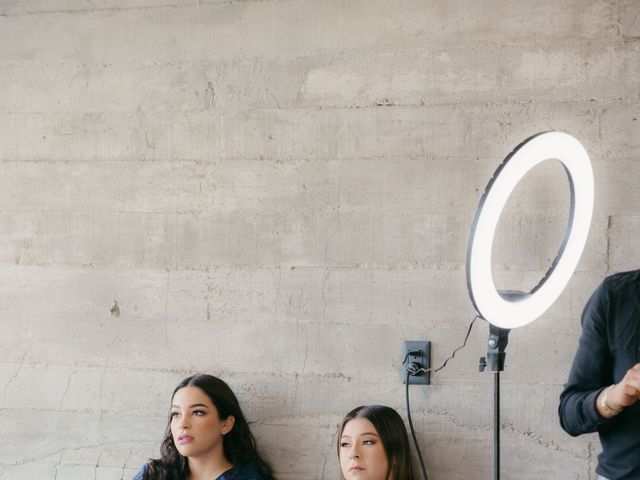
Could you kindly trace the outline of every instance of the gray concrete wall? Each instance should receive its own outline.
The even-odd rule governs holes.
[[[434,363],[439,364],[459,345],[474,314],[465,285],[466,242],[478,199],[497,165],[523,139],[542,130],[559,129],[575,135],[591,154],[596,178],[596,207],[590,238],[578,269],[560,300],[538,321],[512,333],[503,381],[503,479],[590,479],[599,449],[597,437],[571,439],[557,426],[557,402],[579,335],[579,313],[592,290],[606,273],[638,267],[640,220],[640,4],[635,0],[498,1],[452,0],[200,0],[1,0],[0,13],[0,479],[129,479],[147,458],[157,456],[171,389],[182,377],[198,371],[221,375],[238,392],[263,450],[281,479],[336,479],[335,426],[347,410],[364,403],[388,403],[406,416],[400,368],[403,339],[432,340]],[[428,386],[411,388],[415,422],[433,480],[480,479],[491,477],[491,375],[477,373],[478,358],[485,352],[486,324],[477,324],[467,345]],[[567,215],[567,183],[559,166],[546,161],[520,184],[505,212],[494,250],[495,277],[503,288],[530,288],[547,268],[556,251]]]

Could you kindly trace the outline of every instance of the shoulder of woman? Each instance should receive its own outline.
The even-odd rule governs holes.
[[[133,480],[142,480],[144,474],[148,468],[148,464],[144,464],[142,467],[134,477]]]
[[[247,464],[235,467],[225,473],[216,480],[264,480],[264,477],[260,473],[257,468],[254,464],[250,463],[251,464]]]

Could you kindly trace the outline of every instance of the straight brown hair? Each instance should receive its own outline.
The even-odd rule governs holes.
[[[337,448],[338,459],[340,455],[341,438],[345,427],[348,422],[357,418],[365,418],[373,424],[381,440],[389,464],[385,479],[402,480],[417,480],[414,474],[409,442],[406,428],[400,415],[392,408],[382,405],[359,406],[348,413],[344,418],[341,424],[338,437]],[[344,475],[340,471],[340,480],[345,480]]]

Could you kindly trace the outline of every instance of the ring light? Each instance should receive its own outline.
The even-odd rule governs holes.
[[[594,198],[594,178],[588,154],[580,142],[568,134],[560,132],[547,132],[530,137],[509,154],[498,168],[483,194],[474,218],[468,247],[467,264],[467,285],[473,304],[480,316],[497,327],[508,329],[524,326],[542,315],[559,296],[576,268],[586,242],[591,220]],[[539,282],[529,293],[502,295],[498,292],[494,284],[491,266],[492,247],[496,228],[503,209],[514,188],[530,169],[547,159],[556,159],[561,162],[568,176],[571,195],[571,205],[563,242],[549,269]]]

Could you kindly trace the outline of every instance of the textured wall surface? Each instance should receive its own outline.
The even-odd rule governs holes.
[[[571,439],[558,427],[556,402],[578,340],[580,311],[594,287],[607,274],[639,266],[640,247],[640,3],[635,0],[498,1],[452,0],[0,0],[0,479],[129,479],[147,458],[157,456],[172,387],[193,372],[210,372],[225,378],[238,393],[263,450],[282,480],[336,479],[335,437],[337,421],[354,405],[385,402],[406,415],[400,367],[404,340],[432,340],[433,362],[439,365],[461,342],[474,312],[466,292],[465,261],[469,229],[480,195],[503,157],[529,135],[554,128],[576,135],[591,155],[596,179],[596,205],[589,240],[577,272],[558,302],[539,321],[511,333],[503,382],[503,479],[590,480],[600,446],[595,436]],[[411,388],[414,419],[433,480],[479,479],[491,477],[492,376],[477,372],[478,358],[486,352],[487,325],[477,321],[468,344],[427,387]],[[558,163],[544,162],[521,182],[504,212],[494,251],[495,280],[506,289],[530,289],[548,267],[559,245],[568,210],[567,179]]]

